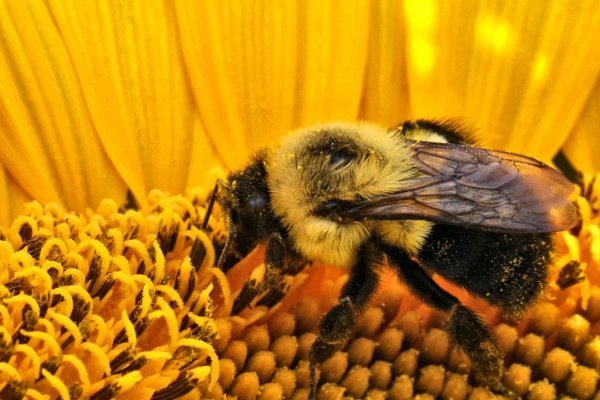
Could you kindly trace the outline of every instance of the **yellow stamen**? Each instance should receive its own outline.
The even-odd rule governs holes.
[[[89,377],[88,372],[84,364],[80,359],[75,356],[71,354],[64,354],[63,357],[63,361],[71,364],[75,368],[84,387],[90,386],[91,382]]]
[[[4,373],[8,375],[11,379],[19,379],[20,375],[18,371],[12,366],[5,362],[0,362],[0,373]]]
[[[96,325],[95,326],[95,333],[97,336],[95,342],[101,345],[106,344],[108,335],[108,329],[106,321],[99,315],[93,314],[88,317],[92,326]]]
[[[25,336],[38,340],[43,343],[51,350],[49,353],[52,356],[56,356],[60,354],[61,350],[60,346],[56,340],[54,336],[44,332],[36,331],[29,332],[27,331],[21,330],[20,333]],[[34,345],[32,342],[30,345]]]
[[[219,282],[221,290],[223,294],[224,307],[224,311],[226,315],[230,315],[233,305],[233,300],[227,278],[224,273],[220,269],[216,268],[211,268],[210,271],[211,273],[216,279]]]
[[[219,359],[212,346],[205,342],[197,339],[187,338],[178,340],[175,347],[190,347],[198,349],[206,352],[211,360],[211,380],[209,386],[209,392],[213,388],[217,381],[219,374]]]
[[[39,305],[36,300],[32,297],[24,294],[20,294],[4,299],[3,302],[9,305],[14,304],[24,303],[28,305],[32,310],[36,317],[39,317],[40,313],[40,309]]]
[[[109,376],[111,372],[110,361],[107,355],[105,350],[103,350],[100,346],[95,343],[91,342],[85,342],[80,345],[80,350],[90,352],[93,356],[94,361],[98,363],[100,367],[104,367],[102,369],[103,374]]]
[[[214,334],[214,333],[218,332],[217,326],[214,319],[212,318],[199,316],[192,313],[188,313],[187,316],[199,327],[209,327],[205,330]]]
[[[30,388],[28,388],[25,393],[26,396],[34,400],[47,400],[47,396],[34,389]]]
[[[145,351],[147,352],[142,352],[138,353],[139,358],[140,357],[144,357],[150,360],[167,360],[171,358],[172,356],[173,355],[169,352],[163,351]]]
[[[47,316],[56,321],[64,327],[70,334],[73,337],[74,341],[75,348],[79,347],[82,341],[81,333],[78,327],[70,318],[65,315],[57,313],[52,310],[48,310]]]
[[[47,271],[43,269],[36,266],[29,266],[31,267],[24,268],[20,271],[15,272],[14,277],[15,279],[22,278],[26,278],[30,286],[37,291],[43,293],[48,292],[52,287],[52,280]]]
[[[154,274],[153,281],[156,283],[160,283],[163,279],[165,271],[165,257],[159,245],[158,241],[154,241],[152,244],[154,251],[155,262],[153,263],[154,267]]]
[[[21,352],[25,354],[27,358],[31,363],[32,365],[28,371],[32,375],[27,378],[33,380],[37,379],[40,373],[41,366],[41,362],[40,357],[38,354],[31,346],[22,344],[18,344],[14,346],[14,352]]]
[[[25,251],[18,251],[14,253],[10,256],[9,266],[12,271],[17,271],[34,265],[35,261],[31,255]]]
[[[176,306],[175,308],[183,307],[183,302],[180,295],[179,294],[173,287],[166,285],[156,285],[155,287],[156,291],[158,291],[166,295],[170,301],[171,301],[175,302]]]
[[[123,327],[125,331],[129,345],[132,347],[136,347],[137,345],[137,336],[135,331],[135,327],[129,319],[128,314],[124,309],[121,315],[121,322],[123,323]]]
[[[186,233],[189,238],[199,240],[202,244],[206,252],[202,264],[197,268],[200,270],[205,269],[209,266],[214,265],[215,261],[215,255],[214,248],[210,239],[206,233],[192,226],[192,229]]]
[[[146,268],[147,268],[153,264],[145,244],[139,240],[135,239],[131,240],[126,240],[123,245],[127,248],[131,248],[142,260],[145,264]]]
[[[178,337],[178,329],[179,325],[174,311],[169,305],[163,298],[159,297],[156,301],[156,305],[160,308],[163,313],[163,317],[164,317],[167,324],[167,328],[169,333],[169,347],[173,350],[176,344]]]
[[[115,381],[119,386],[121,388],[120,393],[125,392],[133,387],[137,383],[142,380],[142,374],[138,371],[133,371],[119,378]]]
[[[48,371],[46,369],[42,369],[42,374],[46,380],[50,383],[53,388],[56,389],[63,400],[70,400],[70,395],[68,389],[61,379],[53,375]]]

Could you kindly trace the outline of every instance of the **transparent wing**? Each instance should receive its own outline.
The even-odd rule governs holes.
[[[388,219],[424,219],[478,229],[515,233],[550,232],[568,229],[576,224],[576,207],[568,200],[574,186],[559,172],[532,158],[507,152],[482,149],[459,144],[411,142],[416,166],[425,175],[410,181],[409,186],[395,193],[343,206],[338,212],[347,218]]]

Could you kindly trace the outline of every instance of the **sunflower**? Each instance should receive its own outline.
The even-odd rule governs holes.
[[[243,278],[263,260],[260,248],[226,274],[213,266],[225,233],[217,207],[207,220],[207,199],[215,179],[242,165],[249,153],[297,127],[332,120],[368,120],[389,126],[406,119],[461,117],[480,130],[484,146],[522,153],[582,172],[576,201],[582,220],[575,230],[558,234],[558,251],[549,295],[518,324],[479,304],[507,358],[504,384],[515,392],[533,399],[552,398],[563,393],[583,400],[596,394],[600,364],[599,205],[600,136],[597,131],[600,106],[600,9],[594,1],[565,2],[439,1],[305,1],[152,1],[2,0],[0,8],[0,398],[187,398],[304,398],[307,394],[307,355],[320,314],[334,303],[345,276],[324,266],[312,267],[295,278],[284,302],[268,309],[258,307],[233,317],[230,306]],[[492,394],[472,379],[469,359],[451,347],[441,325],[443,317],[423,306],[395,283],[382,289],[357,328],[355,338],[322,366],[320,398],[428,398],[484,398]],[[316,296],[308,288],[317,286],[325,296]]]

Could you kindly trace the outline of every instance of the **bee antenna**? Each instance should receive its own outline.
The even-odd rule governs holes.
[[[233,224],[229,222],[229,233],[225,243],[218,260],[217,263],[217,268],[222,270],[222,267],[225,261],[225,259],[229,253],[231,248],[232,240],[233,237],[235,233],[235,228]]]
[[[217,178],[217,180],[209,198],[206,213],[203,221],[201,227],[202,230],[206,230],[214,204],[216,200],[219,187],[224,192],[226,192],[226,185],[223,180]]]

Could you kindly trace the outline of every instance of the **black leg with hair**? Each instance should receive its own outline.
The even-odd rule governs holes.
[[[232,310],[232,314],[238,314],[254,300],[260,294],[273,289],[279,287],[278,283],[282,282],[282,271],[286,271],[286,264],[287,250],[285,241],[279,233],[275,233],[270,236],[267,245],[265,259],[265,271],[261,278],[250,277],[246,282],[234,302]],[[281,297],[285,294],[284,292]]]
[[[340,302],[323,316],[319,323],[319,334],[312,346],[310,352],[310,381],[309,386],[310,398],[314,398],[316,390],[316,366],[331,356],[340,349],[350,336],[356,324],[356,319],[364,309],[378,286],[379,280],[376,267],[381,264],[381,257],[380,252],[373,243],[366,243],[359,253],[359,258],[350,271],[349,277],[340,294]]]
[[[235,300],[232,309],[232,314],[237,314],[249,305],[255,299],[260,297],[256,303],[257,306],[264,306],[271,307],[278,303],[287,293],[289,286],[290,277],[295,275],[307,265],[307,261],[296,254],[293,250],[289,248],[287,243],[280,233],[276,232],[271,235],[267,243],[265,258],[265,270],[263,275],[257,274],[255,276],[251,275],[242,288],[239,294]]]
[[[452,342],[468,354],[476,367],[481,378],[494,390],[509,394],[500,382],[502,371],[504,355],[495,342],[489,330],[482,320],[472,311],[460,304],[459,300],[439,287],[425,271],[402,250],[391,246],[382,245],[382,250],[387,256],[390,263],[398,272],[399,276],[412,292],[420,298],[423,302],[432,307],[450,313],[445,326]]]

